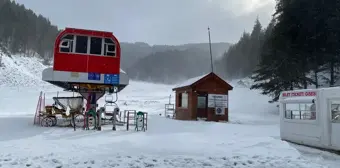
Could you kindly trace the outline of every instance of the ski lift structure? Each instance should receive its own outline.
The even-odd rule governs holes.
[[[104,124],[112,123],[113,127],[111,128],[114,130],[116,130],[116,126],[124,126],[124,122],[121,121],[121,114],[119,106],[117,104],[118,97],[117,93],[113,93],[115,94],[109,94],[105,96],[105,104],[103,108],[104,110],[104,112],[102,116],[102,120],[104,121]]]
[[[118,99],[118,93],[126,87],[129,83],[129,78],[125,72],[120,69],[121,48],[118,39],[110,32],[72,28],[66,28],[56,37],[54,48],[54,59],[53,66],[44,70],[42,74],[42,80],[64,89],[64,91],[76,92],[80,94],[82,98],[86,100],[86,106],[84,110],[83,128],[89,130],[91,125],[94,129],[101,130],[103,115],[105,123],[105,116],[111,116],[108,121],[116,122],[116,116],[119,115],[119,108],[116,103]],[[35,117],[35,123],[41,124],[41,118],[37,119],[36,116],[41,117],[42,112],[47,111],[40,106],[44,103],[45,99],[40,96]],[[106,94],[108,94],[105,98],[105,103],[104,107],[98,109],[98,103],[96,102]],[[113,130],[116,130],[115,125],[120,122],[118,120],[117,123],[113,123]],[[109,107],[113,107],[114,111],[107,111]],[[68,98],[63,99],[68,100]]]

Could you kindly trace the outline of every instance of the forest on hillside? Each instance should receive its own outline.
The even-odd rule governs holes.
[[[140,71],[140,73],[146,73],[143,68],[147,69],[148,65],[141,66],[137,64],[144,64],[145,60],[151,61],[156,64],[158,60],[153,60],[147,57],[157,55],[161,57],[167,60],[172,58],[178,62],[185,61],[186,58],[169,56],[169,53],[173,53],[174,50],[177,50],[182,56],[188,50],[194,53],[197,49],[203,52],[195,52],[198,54],[197,57],[205,57],[210,58],[210,55],[205,53],[209,52],[209,43],[193,43],[178,45],[150,45],[146,43],[142,42],[131,43],[121,42],[122,54],[121,65],[124,70],[131,71]],[[218,43],[212,43],[212,47],[214,50],[213,56],[216,60],[228,49],[231,44],[224,42]],[[136,76],[133,75],[129,77],[135,78]],[[181,74],[176,74],[180,77]],[[156,69],[157,72],[160,69]],[[165,66],[170,66],[169,64]],[[167,75],[166,73],[162,75]],[[184,73],[186,72],[181,72]]]
[[[216,70],[218,74],[229,80],[247,77],[252,74],[255,69],[259,63],[260,57],[261,48],[264,42],[265,34],[269,34],[272,27],[272,23],[264,30],[262,26],[258,18],[257,18],[254,25],[251,33],[243,32],[238,42],[230,47],[228,51],[224,53],[221,59],[215,61]]]
[[[332,0],[325,1],[313,0],[301,0],[297,1],[287,0],[277,0],[276,9],[272,20],[266,29],[260,29],[260,23],[256,21],[253,32],[249,34],[244,33],[238,43],[232,46],[228,52],[226,52],[219,66],[221,73],[230,78],[239,78],[249,76],[256,82],[250,89],[261,89],[263,94],[270,95],[273,97],[273,101],[277,101],[281,91],[286,90],[291,90],[299,88],[306,88],[313,86],[317,88],[322,86],[329,87],[336,86],[340,78],[340,28],[340,1]]]
[[[158,52],[154,53],[149,56],[142,59],[136,63],[133,67],[128,69],[127,72],[131,78],[138,80],[150,81],[152,82],[172,84],[194,77],[210,72],[210,60],[209,51],[201,49],[187,49],[182,51],[178,50],[169,50],[162,52]]]
[[[55,38],[59,32],[57,26],[52,25],[50,21],[41,15],[37,15],[31,10],[26,8],[22,5],[17,4],[15,1],[7,0],[0,0],[0,48],[4,51],[12,53],[22,53],[26,56],[39,56],[47,59],[52,57],[53,53],[53,45]]]

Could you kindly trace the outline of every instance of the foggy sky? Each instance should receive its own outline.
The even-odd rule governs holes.
[[[274,10],[275,0],[14,0],[17,2],[23,4],[37,13],[49,18],[51,22],[60,28],[71,27],[101,30],[113,32],[121,42],[146,42],[150,44],[167,44],[171,45],[189,43],[208,42],[207,27],[210,26],[212,42],[236,42],[244,30],[250,32],[258,15],[264,27],[269,23],[272,14]]]

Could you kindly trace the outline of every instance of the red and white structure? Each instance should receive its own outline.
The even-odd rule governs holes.
[[[280,96],[279,103],[280,101],[280,131],[281,139],[304,145],[320,148],[332,150],[340,151],[340,87],[334,87],[330,88],[308,89],[288,91],[283,91]]]
[[[121,50],[119,42],[112,32],[107,32],[101,31],[70,28],[66,28],[56,37],[54,48],[54,60],[53,67],[45,69],[42,74],[42,80],[62,88],[68,91],[72,91],[79,92],[87,101],[86,112],[90,109],[96,110],[97,106],[97,100],[101,98],[108,90],[111,93],[117,93],[126,87],[129,83],[129,79],[126,73],[120,69]],[[99,117],[98,126],[98,130],[101,130],[101,117]],[[86,127],[85,120],[84,121],[84,127]]]
[[[120,69],[121,50],[119,41],[117,39],[111,32],[105,32],[101,31],[89,30],[71,28],[67,28],[57,36],[54,47],[54,59],[53,68],[48,68],[43,71],[42,78],[43,80],[68,90],[75,86],[74,84],[87,84],[104,85],[117,86],[121,90],[129,83],[129,79],[126,73]]]

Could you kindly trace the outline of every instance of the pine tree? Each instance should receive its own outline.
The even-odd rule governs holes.
[[[261,23],[260,24],[259,18],[257,18],[254,25],[253,29],[250,35],[251,44],[250,45],[250,52],[246,61],[248,61],[248,66],[246,72],[247,74],[251,74],[259,63],[260,53],[261,48],[263,44],[263,38],[264,34]]]
[[[297,65],[296,61],[294,61],[289,57],[287,53],[283,52],[280,49],[287,47],[284,40],[284,36],[280,35],[282,30],[280,28],[281,26],[275,23],[275,20],[273,19],[266,29],[264,37],[265,37],[263,46],[261,47],[260,63],[258,67],[254,72],[252,79],[254,80],[255,84],[251,86],[251,89],[261,89],[263,94],[272,96],[274,98],[271,102],[279,100],[278,99],[281,91],[284,90],[292,89],[298,85],[298,82],[296,78],[297,73],[293,71]],[[279,50],[277,46],[281,46]]]
[[[339,42],[340,36],[340,28],[339,30],[340,22],[340,10],[339,12],[340,5],[340,1],[332,0],[327,1],[315,1],[315,7],[318,11],[318,16],[317,14],[316,19],[320,25],[324,26],[322,30],[318,32],[318,42],[320,42],[320,49],[324,57],[326,72],[328,72],[330,76],[328,80],[329,86],[335,86],[335,84],[340,78],[339,74],[340,62],[340,40]]]
[[[224,68],[218,68],[223,70],[226,75],[225,77],[230,78],[242,78],[251,75],[254,70],[259,63],[259,59],[260,49],[263,43],[263,38],[264,34],[261,23],[260,23],[258,18],[256,18],[254,26],[252,32],[250,33],[244,31],[240,39],[236,44],[232,45],[229,49],[223,56],[222,60],[223,64],[218,65],[220,66],[224,66]]]
[[[267,94],[273,96],[273,101],[278,100],[281,90],[293,89],[297,87],[301,87],[301,82],[303,83],[303,87],[307,87],[307,79],[305,74],[308,70],[306,67],[306,59],[295,47],[297,42],[297,37],[299,33],[299,17],[294,16],[299,14],[297,9],[294,3],[286,3],[287,1],[283,0],[277,3],[277,11],[275,15],[277,22],[271,31],[270,35],[266,34],[265,48],[262,48],[261,55],[261,59],[259,67],[255,72],[255,74],[252,78],[256,83],[250,89],[263,89],[263,94]]]
[[[338,10],[340,6],[340,2],[333,0],[326,1],[308,0],[301,0],[297,1],[291,0],[278,0],[274,16],[277,21],[269,37],[267,33],[265,35],[265,40],[264,44],[265,48],[262,48],[260,65],[256,71],[253,78],[257,83],[252,86],[252,89],[262,89],[264,94],[269,94],[273,96],[273,102],[278,99],[280,91],[289,89],[302,88],[306,88],[310,84],[315,84],[318,88],[318,73],[326,68],[330,74],[329,82],[332,87],[338,78],[338,72],[340,64],[340,43],[338,39],[340,38],[340,11]],[[310,76],[310,72],[313,72],[313,80]]]

